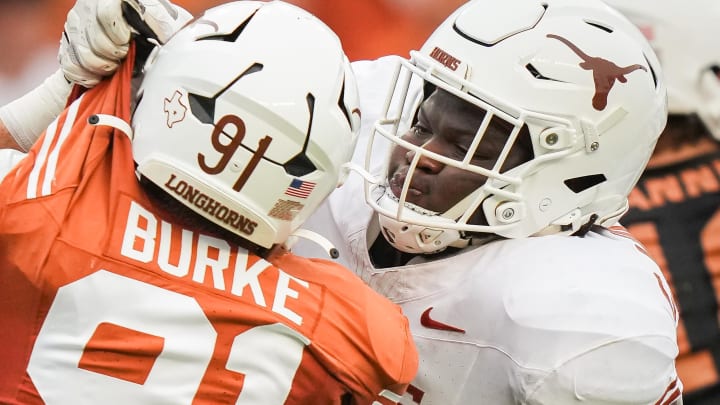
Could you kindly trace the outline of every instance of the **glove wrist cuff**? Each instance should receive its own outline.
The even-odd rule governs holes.
[[[22,150],[27,151],[39,137],[45,129],[64,109],[72,87],[63,74],[60,68],[45,80],[42,84],[18,99],[0,108],[0,119]]]

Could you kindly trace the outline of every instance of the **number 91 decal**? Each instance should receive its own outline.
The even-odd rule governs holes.
[[[208,174],[212,175],[216,175],[224,171],[237,151],[242,145],[246,132],[246,127],[244,121],[239,117],[232,115],[226,115],[220,119],[214,128],[211,138],[211,142],[213,147],[220,155],[219,159],[213,164],[209,163],[210,158],[202,154],[198,154],[198,163],[201,169]],[[246,164],[244,169],[234,184],[232,189],[239,192],[243,187],[267,150],[272,140],[271,136],[266,136],[259,140],[257,150],[253,153],[251,158]],[[230,133],[226,132],[227,127],[235,127]],[[223,138],[230,140],[223,144]]]

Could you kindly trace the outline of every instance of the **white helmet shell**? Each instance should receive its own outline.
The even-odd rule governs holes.
[[[422,229],[414,239],[426,243],[395,245],[399,250],[428,254],[427,234],[442,242],[432,246],[432,251],[438,251],[449,245],[462,246],[462,241],[441,236],[442,229],[456,235],[477,232],[511,238],[520,238],[547,232],[572,232],[592,219],[602,225],[612,224],[627,208],[627,196],[643,170],[666,123],[666,92],[657,58],[647,41],[636,27],[616,11],[597,0],[512,0],[497,2],[474,0],[459,8],[430,37],[419,52],[411,52],[411,60],[404,61],[386,107],[387,114],[376,126],[376,134],[414,152],[415,162],[423,156],[487,177],[487,182],[443,213],[424,213],[408,204],[402,195],[398,198],[380,190],[383,186],[367,186],[367,200],[379,214],[385,235]],[[401,130],[413,117],[394,107],[402,99],[417,78],[474,104],[485,111],[486,124],[492,119],[505,120],[513,129],[493,168],[472,165],[469,158],[475,152],[471,146],[465,160],[454,160],[403,140]],[[532,159],[502,173],[500,169],[514,141],[523,133],[529,134],[533,155]],[[468,222],[478,209],[482,209],[489,224],[481,225]],[[404,182],[406,191],[413,177],[409,173]],[[484,129],[482,124],[475,138],[483,137]]]
[[[141,90],[141,97],[133,118],[134,133],[133,152],[140,173],[198,214],[262,247],[284,242],[306,219],[338,184],[342,165],[350,159],[356,142],[360,118],[355,79],[337,36],[317,18],[299,8],[283,2],[237,1],[212,8],[179,32],[157,53],[149,65]]]
[[[634,23],[645,35],[654,49],[662,65],[668,94],[668,113],[682,115],[697,114],[712,135],[720,141],[720,48],[716,42],[720,36],[720,2],[708,0],[695,1],[691,4],[667,0],[650,1],[646,0],[608,0],[607,3],[618,10]]]

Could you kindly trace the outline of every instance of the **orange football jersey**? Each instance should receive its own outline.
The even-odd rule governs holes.
[[[114,128],[87,122],[94,114],[113,116],[129,122],[131,61],[130,57],[119,73],[84,94],[63,112],[29,153],[0,184],[0,404],[297,404],[392,403],[405,389],[417,370],[417,356],[406,319],[399,308],[371,290],[347,270],[327,260],[307,259],[286,254],[270,263],[223,239],[181,226],[152,202],[137,182],[128,134]]]

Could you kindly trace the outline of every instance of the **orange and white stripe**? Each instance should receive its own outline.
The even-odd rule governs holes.
[[[673,318],[677,323],[679,319],[679,315],[677,307],[672,296],[670,288],[666,283],[664,279],[661,275],[654,273],[656,279],[662,293],[668,302],[672,312]],[[632,240],[635,244],[637,250],[649,257],[652,258],[642,244],[625,228],[619,225],[615,225],[608,228],[608,229],[612,234]]]
[[[32,199],[49,195],[52,193],[52,184],[55,178],[60,151],[71,130],[75,123],[79,107],[81,103],[82,97],[69,107],[65,115],[65,120],[58,134],[58,125],[62,117],[62,115],[53,121],[46,130],[45,136],[36,158],[35,162],[28,178],[27,193],[27,198]]]
[[[679,400],[682,392],[682,385],[676,376],[675,379],[670,383],[661,397],[654,405],[670,405],[675,403],[675,401]]]
[[[672,295],[662,276],[656,273],[653,273],[657,281],[659,287],[662,293],[668,302],[672,310],[673,318],[677,324],[679,320],[679,312],[675,303],[673,299],[672,300]]]

